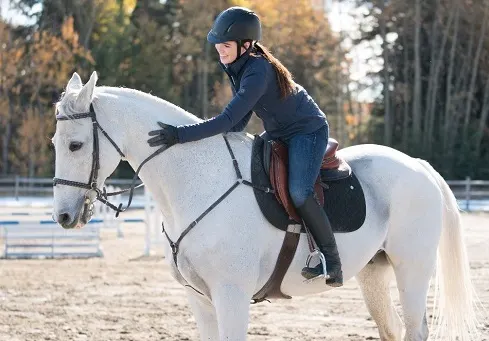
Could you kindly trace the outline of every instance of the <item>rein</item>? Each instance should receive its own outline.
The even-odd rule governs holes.
[[[98,173],[100,168],[99,151],[99,140],[98,131],[99,129],[117,151],[122,158],[126,158],[124,154],[114,141],[101,126],[97,120],[93,104],[90,104],[90,111],[86,113],[75,114],[70,116],[66,116],[56,115],[57,121],[91,118],[92,123],[93,139],[92,166],[89,179],[87,183],[57,178],[53,178],[53,186],[62,185],[87,189],[84,202],[84,210],[92,210],[93,203],[90,197],[90,191],[96,192],[96,199],[117,212],[114,216],[118,217],[120,213],[126,211],[130,206],[132,202],[134,191],[137,188],[144,186],[145,184],[135,185],[139,172],[144,164],[165,150],[166,146],[161,147],[149,156],[141,163],[136,171],[129,188],[119,191],[107,193],[104,186],[102,190],[97,187]],[[108,197],[124,193],[129,192],[129,198],[126,207],[122,210],[122,202],[117,207],[108,201]]]

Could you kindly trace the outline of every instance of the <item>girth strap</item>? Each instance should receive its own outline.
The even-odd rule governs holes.
[[[287,299],[291,299],[291,296],[283,294],[280,287],[284,277],[294,257],[300,238],[300,233],[292,232],[287,231],[284,238],[277,260],[276,265],[266,284],[253,296],[253,303],[259,303],[270,298]]]

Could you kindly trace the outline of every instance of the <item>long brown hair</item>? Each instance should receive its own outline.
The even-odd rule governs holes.
[[[271,63],[276,71],[277,79],[280,90],[281,98],[284,98],[293,93],[294,87],[293,77],[290,71],[275,57],[272,54],[266,47],[256,41],[254,45],[258,52],[262,53],[265,58]]]

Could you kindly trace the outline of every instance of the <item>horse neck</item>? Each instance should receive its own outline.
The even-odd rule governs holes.
[[[139,175],[161,210],[170,236],[175,238],[194,220],[236,181],[236,175],[222,135],[218,135],[198,142],[174,145],[146,163],[141,169]],[[127,161],[135,171],[143,161],[157,149],[148,145],[148,132],[159,128],[157,121],[175,125],[192,123],[192,118],[176,115],[174,106],[161,102],[161,106],[145,105],[144,100],[136,102],[132,98],[110,101],[108,108],[118,118],[110,123],[111,134],[119,135]]]
[[[176,126],[195,123],[201,120],[170,103],[147,94],[133,90],[108,87],[99,87],[97,93],[95,107],[97,112],[101,111],[101,115],[97,115],[98,120],[103,124],[106,131],[112,131],[113,136],[117,137],[121,146],[127,157],[127,161],[132,165],[139,165],[149,154],[157,149],[149,147],[146,142],[149,138],[148,131],[159,129],[158,121]]]

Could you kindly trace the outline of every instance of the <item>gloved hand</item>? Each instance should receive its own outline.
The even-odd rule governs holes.
[[[162,145],[166,145],[168,149],[172,145],[179,143],[178,134],[178,129],[174,126],[165,124],[159,121],[158,124],[162,129],[151,131],[147,134],[150,136],[154,136],[147,141],[151,147],[159,146]]]

